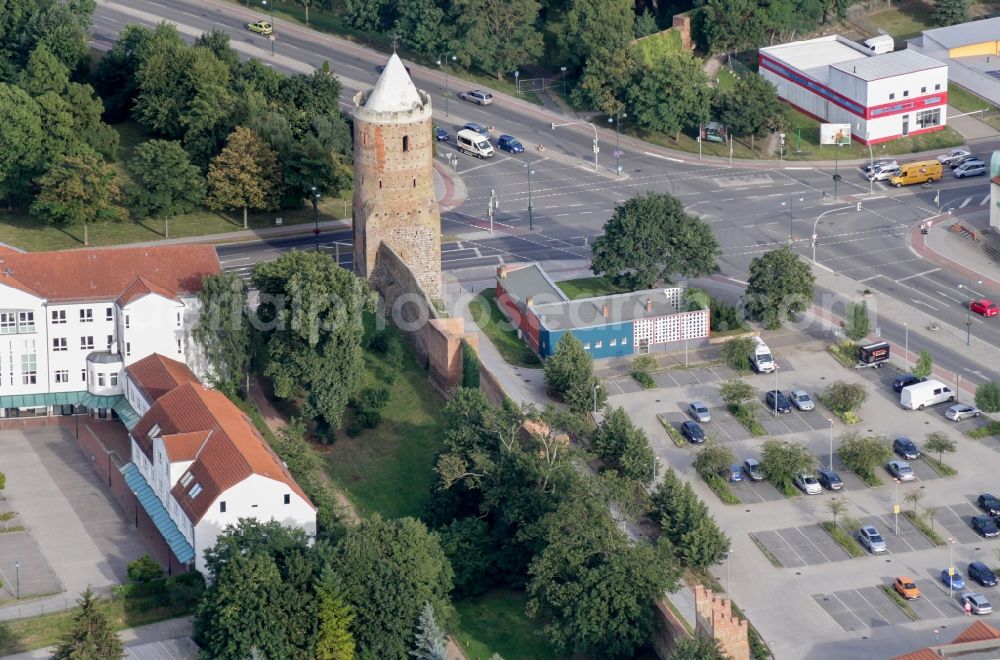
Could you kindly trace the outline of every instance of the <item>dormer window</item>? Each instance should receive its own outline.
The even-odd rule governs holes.
[[[193,500],[203,490],[202,486],[197,483],[191,488],[189,495]]]
[[[182,477],[180,481],[182,488],[186,488],[190,484],[193,479],[193,474],[190,472],[186,472]]]
[[[148,436],[151,440],[159,436],[161,432],[161,428],[158,424],[154,424],[148,431]]]

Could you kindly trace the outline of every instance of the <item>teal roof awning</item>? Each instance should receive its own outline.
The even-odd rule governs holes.
[[[135,494],[139,502],[152,520],[175,556],[181,563],[188,563],[194,560],[195,556],[194,549],[187,541],[171,518],[160,500],[146,481],[135,464],[130,462],[123,466],[120,470],[124,477],[127,484]]]
[[[140,417],[135,411],[125,397],[120,397],[120,400],[113,405],[113,409],[118,415],[120,419],[129,431],[133,429],[139,421]]]
[[[95,395],[88,392],[84,392],[82,397],[80,403],[90,409],[103,408],[113,408],[118,401],[123,399],[123,395],[103,396]]]
[[[92,396],[84,390],[75,392],[65,392],[7,395],[0,396],[0,408],[25,408],[58,405],[80,404],[85,395]]]

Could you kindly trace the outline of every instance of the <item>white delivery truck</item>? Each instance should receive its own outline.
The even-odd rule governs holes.
[[[936,380],[928,380],[923,382],[915,383],[902,389],[900,395],[900,403],[903,408],[914,410],[923,410],[926,406],[955,401],[955,393],[947,386]]]
[[[770,373],[774,371],[775,365],[771,351],[765,342],[759,337],[754,337],[754,352],[750,359],[752,368],[758,373]]]
[[[464,129],[457,132],[456,143],[459,150],[476,156],[482,159],[494,156],[495,152],[489,140],[482,135],[474,131],[468,129]]]
[[[892,36],[888,35],[878,35],[865,41],[864,45],[871,53],[875,55],[892,52],[895,46]]]

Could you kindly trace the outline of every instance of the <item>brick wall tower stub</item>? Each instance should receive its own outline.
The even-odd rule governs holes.
[[[373,274],[379,244],[385,242],[411,269],[428,297],[437,299],[441,294],[440,218],[433,180],[433,150],[431,102],[429,94],[416,89],[398,56],[393,54],[374,88],[354,95],[355,190],[353,199],[354,261],[356,274],[368,278]]]

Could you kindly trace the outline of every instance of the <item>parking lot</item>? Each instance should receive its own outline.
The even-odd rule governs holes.
[[[877,585],[822,594],[814,594],[812,598],[844,631],[851,632],[906,623],[911,620]]]
[[[805,525],[775,530],[754,532],[754,535],[781,564],[784,568],[795,568],[848,559],[849,555],[835,542],[829,534],[818,525]]]
[[[721,365],[706,367],[699,367],[688,369],[679,369],[657,372],[652,375],[657,388],[663,388],[688,387],[705,384],[712,384],[738,377],[737,373],[729,367]],[[631,376],[604,379],[603,383],[610,395],[634,393],[643,391],[642,386]]]
[[[952,505],[939,507],[934,518],[946,531],[942,535],[946,534],[960,543],[967,543],[988,542],[992,539],[982,539],[971,527],[971,517],[983,513],[976,506],[969,502],[963,502]]]

